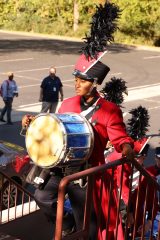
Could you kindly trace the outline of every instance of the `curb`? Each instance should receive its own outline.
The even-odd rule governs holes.
[[[82,42],[84,41],[79,38],[73,37],[64,36],[56,35],[52,35],[39,33],[31,32],[15,31],[4,30],[0,29],[0,33],[16,34],[22,36],[38,37],[41,38],[62,40],[69,41]]]
[[[136,50],[145,50],[149,51],[160,52],[160,47],[144,46],[142,45],[137,45],[136,48]]]

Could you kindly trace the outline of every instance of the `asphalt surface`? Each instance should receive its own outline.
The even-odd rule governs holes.
[[[0,139],[18,144],[25,147],[25,138],[20,135],[21,127],[21,119],[24,114],[29,113],[38,114],[42,105],[38,101],[41,80],[48,75],[49,66],[55,65],[57,69],[57,74],[63,82],[65,98],[69,97],[74,95],[74,80],[72,73],[75,63],[79,55],[79,51],[82,45],[82,41],[76,41],[69,39],[59,39],[38,35],[12,33],[0,31],[0,82],[5,79],[7,71],[13,71],[15,75],[15,79],[19,87],[19,97],[14,100],[13,106],[12,119],[15,125],[7,125],[0,122]],[[103,57],[103,62],[109,66],[111,70],[106,79],[106,81],[114,76],[122,78],[126,81],[129,93],[126,97],[122,109],[124,113],[124,121],[127,123],[128,118],[130,117],[129,112],[131,109],[141,105],[148,109],[150,117],[150,126],[147,134],[152,137],[150,141],[150,147],[149,154],[145,162],[146,166],[154,163],[154,148],[160,145],[160,123],[159,119],[160,113],[160,83],[159,79],[160,73],[160,48],[138,48],[119,45],[111,45],[108,49],[108,53]],[[41,215],[36,213],[31,216],[26,217],[26,221],[21,220],[8,224],[3,230],[14,236],[19,236],[24,240],[49,240],[52,229]],[[0,110],[3,106],[3,102],[0,98]],[[104,82],[100,89],[104,86]]]
[[[38,101],[39,95],[40,84],[43,78],[48,75],[49,66],[55,65],[57,69],[57,74],[63,82],[65,99],[66,98],[74,95],[74,80],[72,73],[76,61],[79,55],[79,51],[82,46],[82,42],[69,39],[57,39],[50,36],[25,34],[21,33],[13,33],[0,31],[0,79],[5,79],[7,71],[13,71],[15,75],[15,79],[19,87],[19,97],[14,99],[13,107],[12,118],[15,123],[13,126],[10,126],[0,123],[0,139],[10,141],[25,146],[25,139],[20,134],[21,124],[20,122],[23,115],[27,113],[32,113],[37,115],[40,111],[41,107],[41,103]],[[160,72],[160,48],[151,48],[115,45],[110,45],[108,48],[108,52],[103,58],[103,62],[109,66],[111,70],[107,76],[106,81],[110,80],[112,76],[123,78],[126,82],[128,89],[128,96],[125,96],[125,101],[123,105],[124,118],[125,124],[130,116],[129,112],[131,109],[141,105],[145,107],[149,110],[150,120],[150,126],[147,134],[152,136],[150,142],[151,148],[145,165],[149,165],[153,163],[154,148],[159,145],[160,140],[159,135],[160,124],[159,123],[160,97],[160,84],[159,80]],[[0,108],[3,108],[3,102],[0,98]],[[104,86],[105,81],[99,88],[100,89]]]

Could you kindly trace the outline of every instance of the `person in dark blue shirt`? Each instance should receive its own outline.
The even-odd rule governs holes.
[[[59,98],[59,93],[60,95],[60,100],[63,101],[63,86],[61,81],[59,77],[57,76],[56,75],[56,69],[55,67],[51,67],[49,71],[49,76],[48,76],[45,78],[43,80],[40,87],[40,96],[39,101],[42,102],[42,107],[41,112],[47,112],[54,113],[56,110],[58,104]]]

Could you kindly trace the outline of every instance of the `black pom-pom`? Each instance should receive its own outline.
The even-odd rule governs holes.
[[[117,21],[120,15],[120,11],[118,7],[118,6],[113,3],[109,3],[108,0],[104,5],[104,6],[101,5],[96,7],[96,12],[93,16],[92,19],[90,32],[90,36],[86,36],[84,41],[85,45],[82,49],[82,51],[85,55],[88,59],[88,57],[95,58],[97,57],[98,52],[103,52],[105,51],[108,44],[114,40],[113,34],[117,29]]]
[[[124,80],[120,78],[112,77],[110,81],[105,83],[105,85],[100,92],[104,95],[104,98],[108,101],[113,102],[120,106],[123,103],[124,99],[124,94],[128,95],[127,87],[126,85],[126,81],[124,81]]]
[[[138,107],[133,109],[128,113],[132,114],[132,115],[131,119],[128,120],[127,127],[128,134],[135,140],[140,139],[146,136],[146,132],[148,131],[149,123],[149,115],[148,110],[144,107],[140,106]]]

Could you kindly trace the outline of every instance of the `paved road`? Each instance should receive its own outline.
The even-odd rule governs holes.
[[[11,71],[15,72],[15,78],[19,86],[20,97],[14,100],[13,122],[14,120],[14,126],[7,126],[1,123],[0,128],[0,139],[10,141],[25,146],[25,141],[24,137],[20,136],[21,123],[20,122],[22,115],[28,112],[32,112],[37,114],[40,110],[40,103],[38,103],[39,92],[39,88],[42,78],[48,74],[48,70],[51,65],[55,65],[57,69],[57,73],[62,79],[64,87],[65,97],[73,96],[74,92],[74,82],[72,74],[73,67],[78,56],[78,51],[81,46],[81,42],[68,40],[59,40],[44,36],[40,37],[39,35],[33,36],[26,34],[25,35],[13,33],[11,34],[0,31],[0,80],[4,79],[6,72]],[[129,94],[125,101],[123,111],[125,116],[124,118],[126,122],[129,116],[128,111],[134,107],[141,105],[148,108],[150,116],[150,125],[149,134],[153,136],[151,140],[151,150],[146,164],[151,164],[154,152],[153,149],[160,141],[159,131],[160,127],[159,121],[160,111],[160,84],[159,80],[160,72],[160,51],[149,50],[145,50],[112,45],[103,60],[111,69],[110,73],[107,78],[107,80],[114,76],[123,78],[127,83]],[[5,226],[1,230],[14,236],[18,236],[25,240],[44,240],[51,239],[51,227],[46,221],[41,213],[39,212]],[[0,98],[0,109],[4,104]]]
[[[39,87],[42,79],[48,74],[48,70],[51,65],[55,65],[57,69],[57,76],[58,74],[63,81],[65,97],[68,97],[74,95],[74,80],[72,73],[76,60],[80,54],[78,52],[82,45],[81,41],[62,40],[44,36],[24,34],[10,33],[0,31],[0,79],[4,79],[6,76],[6,72],[11,71],[15,72],[15,78],[19,86],[20,95],[14,101],[13,121],[17,123],[13,126],[7,126],[1,123],[0,130],[0,138],[17,143],[24,146],[24,138],[19,135],[20,129],[20,121],[23,114],[30,112],[39,113],[41,105],[38,101],[39,95]],[[160,103],[160,84],[159,80],[160,72],[160,49],[147,49],[147,50],[130,47],[115,45],[111,45],[108,49],[108,53],[104,56],[103,60],[111,69],[106,81],[114,76],[123,78],[127,82],[127,86],[129,91],[128,97],[125,98],[125,103],[123,104],[124,118],[126,122],[129,116],[128,111],[134,107],[141,105],[148,108],[150,116],[150,128],[148,134],[154,136],[150,141],[152,149],[159,143],[160,139],[158,135],[160,127],[159,121]],[[3,105],[3,101],[0,98],[0,109]],[[100,90],[104,84],[99,88]]]

